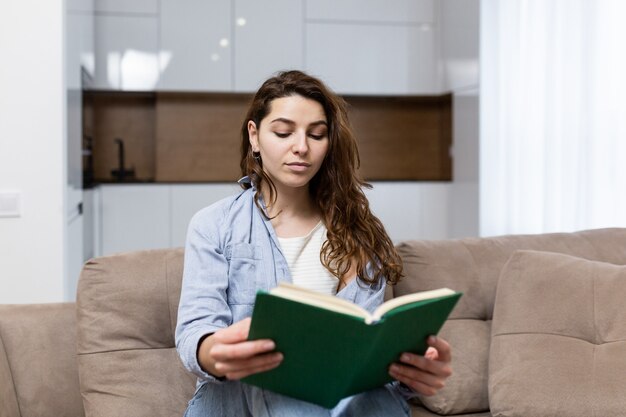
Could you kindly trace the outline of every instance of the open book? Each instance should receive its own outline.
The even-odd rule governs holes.
[[[462,294],[446,288],[411,294],[392,299],[384,303],[371,314],[362,308],[350,302],[331,295],[326,295],[288,284],[281,284],[268,292],[258,292],[248,340],[269,338],[276,342],[276,350],[283,353],[284,359],[280,366],[272,370],[246,377],[242,381],[289,396],[318,404],[328,408],[335,406],[342,398],[384,385],[392,380],[387,368],[405,351],[423,354],[427,348],[426,339],[430,334],[437,334]]]
[[[278,283],[279,285],[268,292],[272,295],[318,307],[337,312],[356,316],[364,319],[366,324],[371,324],[381,319],[384,314],[398,307],[416,302],[456,294],[453,290],[446,288],[420,292],[405,295],[390,299],[382,304],[370,314],[367,310],[353,303],[335,296],[320,293],[291,284],[285,283]]]

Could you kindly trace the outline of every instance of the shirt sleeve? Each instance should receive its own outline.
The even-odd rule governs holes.
[[[219,225],[223,216],[215,207],[210,207],[199,212],[192,218],[188,231],[185,252],[183,277],[176,330],[175,335],[177,351],[185,367],[200,378],[206,380],[216,380],[216,378],[203,370],[197,361],[197,351],[199,343],[203,337],[232,324],[232,314],[227,303],[228,273],[228,264],[219,241]]]

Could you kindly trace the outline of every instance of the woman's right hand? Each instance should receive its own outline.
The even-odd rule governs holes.
[[[266,339],[251,341],[247,341],[251,319],[246,318],[224,329],[218,331],[207,337],[202,341],[198,350],[198,360],[202,368],[209,373],[218,377],[225,377],[230,380],[237,380],[253,374],[269,370],[278,366],[282,362],[283,354],[274,351],[275,345],[273,341]]]

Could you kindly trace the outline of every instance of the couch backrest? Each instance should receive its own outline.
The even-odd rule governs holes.
[[[173,416],[182,414],[194,390],[195,378],[183,368],[174,347],[174,334],[182,279],[183,249],[170,249],[128,253],[91,260],[84,267],[79,284],[77,303],[78,334],[78,361],[81,391],[87,416]],[[393,290],[394,296],[446,286],[465,293],[441,334],[454,345],[453,361],[454,375],[438,395],[423,400],[425,407],[442,414],[479,412],[488,410],[487,385],[487,367],[490,338],[490,326],[498,277],[503,266],[511,254],[519,248],[565,253],[585,258],[626,265],[626,229],[605,229],[586,232],[435,241],[413,241],[400,244],[398,249],[404,262],[406,276]]]
[[[571,233],[561,233],[530,235],[515,235],[485,238],[472,238],[435,241],[412,241],[401,243],[398,248],[404,263],[406,279],[394,287],[394,296],[446,286],[465,293],[451,318],[467,318],[487,320],[492,318],[495,293],[500,271],[513,252],[520,249],[562,253],[588,259],[620,264],[626,263],[626,229],[598,229]]]
[[[131,416],[140,417],[179,416],[183,414],[188,401],[194,393],[195,378],[183,368],[175,349],[174,335],[182,277],[183,249],[170,249],[135,252],[94,259],[88,262],[83,269],[79,283],[77,298],[77,338],[80,387],[87,416]]]
[[[75,331],[75,307],[73,303],[52,303],[48,304],[16,305],[0,305],[0,417],[37,417],[41,416],[80,417],[84,415],[79,389],[78,373],[76,360]]]
[[[454,373],[443,390],[434,397],[425,398],[421,401],[431,410],[448,414],[476,412],[488,410],[487,371],[491,323],[498,279],[503,266],[516,250],[523,249],[562,253],[588,259],[617,264],[626,264],[626,229],[613,228],[576,232],[533,235],[515,235],[487,238],[474,238],[434,241],[411,241],[402,243],[397,247],[404,264],[405,278],[393,288],[393,296],[443,287],[448,287],[465,293],[440,334],[454,345],[453,362]]]

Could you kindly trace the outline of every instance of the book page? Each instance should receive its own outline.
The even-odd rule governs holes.
[[[279,285],[269,291],[270,294],[295,301],[333,311],[366,319],[370,315],[367,311],[358,305],[332,295],[324,294],[303,288],[292,284],[284,283],[279,283]]]
[[[431,290],[409,294],[397,297],[387,301],[378,307],[372,314],[373,320],[378,320],[386,313],[397,307],[416,302],[440,297],[453,294],[456,292],[448,288],[440,288],[442,289]]]

